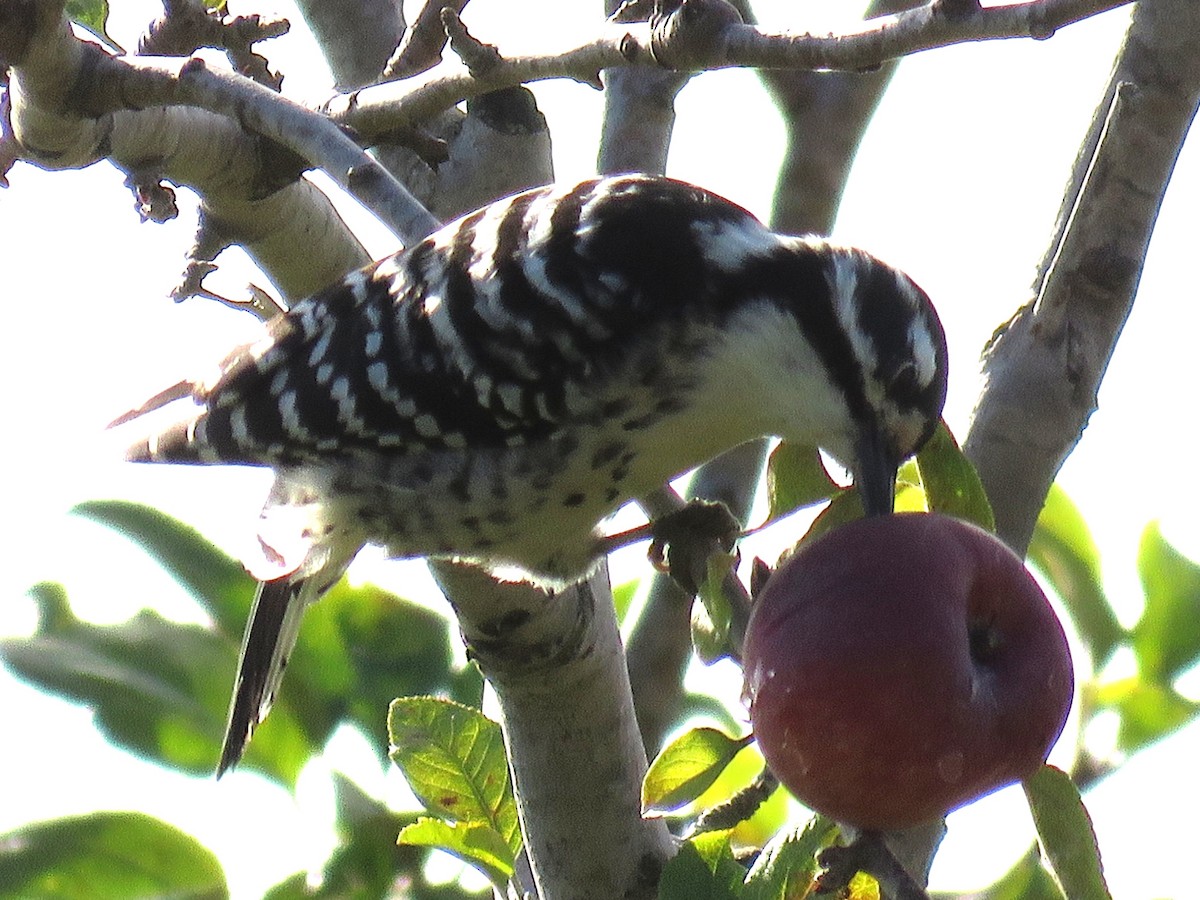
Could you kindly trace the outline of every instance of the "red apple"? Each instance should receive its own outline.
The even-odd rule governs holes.
[[[893,830],[928,822],[995,789],[1030,776],[1038,769],[1064,726],[1074,689],[1071,659],[1063,629],[1040,588],[1015,555],[993,535],[968,523],[936,514],[900,514],[860,520],[834,530],[797,551],[769,579],[753,606],[743,649],[746,689],[755,736],[770,768],[796,797],[813,809],[862,828]]]

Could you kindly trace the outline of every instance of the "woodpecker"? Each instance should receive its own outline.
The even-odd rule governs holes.
[[[625,175],[529,190],[474,211],[412,246],[348,276],[267,323],[263,338],[228,355],[211,379],[179,382],[119,419],[124,422],[179,399],[184,412],[129,448],[133,462],[268,465],[276,477],[260,521],[260,541],[274,577],[261,583],[247,631],[218,775],[236,763],[274,698],[305,609],[336,581],[365,543],[381,544],[393,557],[443,557],[521,569],[543,586],[564,586],[586,575],[606,549],[599,527],[617,508],[734,446],[765,435],[822,447],[853,474],[868,514],[891,513],[897,466],[924,443],[939,420],[948,382],[944,332],[928,297],[910,278],[864,252],[816,238],[773,234],[744,209],[698,187],[661,177]]]

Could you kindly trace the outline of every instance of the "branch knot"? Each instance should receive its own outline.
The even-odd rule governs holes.
[[[651,30],[651,50],[656,62],[667,68],[686,71],[700,70],[724,65],[729,38],[729,27],[744,22],[736,7],[724,0],[659,0],[650,18]]]

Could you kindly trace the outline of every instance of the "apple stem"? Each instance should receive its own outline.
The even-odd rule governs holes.
[[[779,786],[779,781],[769,769],[764,768],[752,783],[737,792],[729,800],[706,811],[697,818],[689,833],[689,837],[701,833],[730,829],[753,816],[758,809],[774,792]]]

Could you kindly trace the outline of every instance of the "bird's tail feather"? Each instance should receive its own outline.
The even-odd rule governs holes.
[[[237,674],[219,763],[216,772],[218,778],[238,764],[257,725],[266,717],[274,700],[298,636],[304,611],[340,578],[353,554],[348,558],[311,575],[297,577],[293,575],[259,583],[239,657]]]

